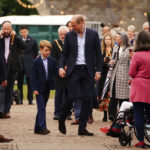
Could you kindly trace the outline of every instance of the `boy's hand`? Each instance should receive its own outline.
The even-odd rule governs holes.
[[[38,95],[40,93],[38,91],[34,91],[33,94]]]

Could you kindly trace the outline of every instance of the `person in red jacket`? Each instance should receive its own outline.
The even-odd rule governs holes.
[[[134,146],[139,147],[145,148],[144,137],[144,109],[149,123],[150,121],[150,96],[149,92],[150,86],[150,44],[150,33],[145,31],[141,31],[138,35],[136,42],[135,48],[135,52],[132,58],[130,67],[129,72],[130,77],[132,77],[130,92],[130,100],[133,104],[134,112],[135,124],[139,142]]]

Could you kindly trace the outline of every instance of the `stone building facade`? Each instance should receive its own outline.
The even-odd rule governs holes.
[[[117,24],[125,28],[129,25],[132,24],[136,26],[137,30],[141,30],[143,22],[147,21],[147,18],[146,13],[150,8],[150,0],[43,0],[43,4],[41,5],[37,8],[40,15],[58,15],[79,14],[83,14],[87,16],[89,22],[90,21],[99,21],[105,24],[107,24],[111,26],[113,24]],[[41,0],[29,0],[33,3],[37,3]]]

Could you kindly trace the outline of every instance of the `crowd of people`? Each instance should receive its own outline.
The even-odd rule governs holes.
[[[78,131],[78,135],[87,136],[93,136],[94,134],[86,130],[87,123],[93,123],[92,109],[95,108],[99,109],[104,112],[104,116],[101,121],[107,122],[108,120],[113,121],[119,108],[124,101],[131,102],[133,103],[135,122],[139,142],[134,146],[143,147],[144,143],[144,132],[143,113],[145,109],[150,122],[150,98],[148,90],[150,86],[150,66],[149,62],[150,54],[150,42],[149,23],[145,22],[143,25],[143,29],[141,32],[136,30],[135,26],[129,25],[126,32],[125,29],[119,27],[115,28],[111,28],[107,26],[103,26],[102,31],[103,36],[100,39],[97,32],[86,27],[86,17],[81,15],[74,15],[70,21],[64,26],[60,26],[58,30],[58,35],[59,39],[53,41],[52,44],[46,40],[42,40],[39,45],[40,55],[38,55],[38,46],[36,40],[29,36],[29,30],[25,25],[20,28],[20,36],[18,36],[12,28],[11,22],[7,21],[2,23],[2,29],[0,33],[0,70],[1,86],[3,93],[1,93],[4,103],[0,111],[0,118],[10,118],[10,112],[12,101],[12,97],[14,82],[17,78],[18,84],[18,88],[21,94],[21,100],[20,104],[23,104],[23,88],[24,74],[26,77],[28,92],[28,96],[27,97],[29,105],[33,104],[33,94],[36,94],[37,112],[35,122],[34,133],[44,135],[50,133],[46,124],[46,107],[49,97],[50,90],[55,88],[55,96],[54,115],[53,120],[58,120],[58,129],[62,134],[66,134],[67,130],[66,129],[65,120],[72,120],[72,113],[75,113],[75,119],[70,125],[79,125]],[[13,140],[3,137],[5,136],[0,136],[0,142],[5,141],[7,142]],[[106,81],[108,81],[107,87],[106,85]]]

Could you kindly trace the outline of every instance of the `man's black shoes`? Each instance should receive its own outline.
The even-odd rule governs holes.
[[[91,133],[86,130],[87,129],[84,129],[80,130],[82,129],[78,130],[78,135],[83,136],[94,136],[94,133]]]
[[[55,116],[54,115],[53,120],[59,120],[59,116]]]
[[[59,130],[62,134],[66,134],[66,129],[65,122],[64,121],[58,120],[59,126]]]

